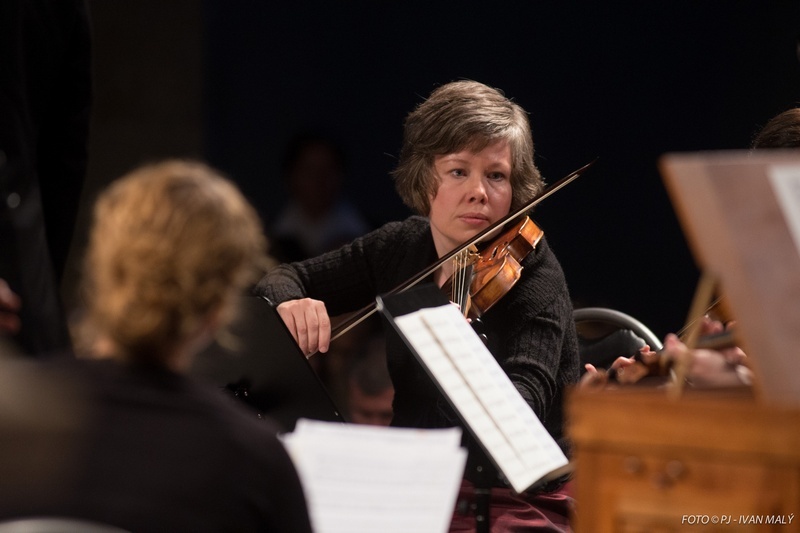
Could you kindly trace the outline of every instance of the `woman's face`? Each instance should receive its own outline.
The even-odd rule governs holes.
[[[499,141],[476,152],[466,150],[434,157],[434,170],[439,181],[438,189],[431,199],[429,216],[432,234],[438,255],[442,256],[509,213],[512,199],[510,179],[512,167],[511,162],[511,151],[507,141]]]

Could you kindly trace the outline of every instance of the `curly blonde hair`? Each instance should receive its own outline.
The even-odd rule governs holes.
[[[230,320],[235,296],[256,279],[265,260],[264,252],[266,245],[261,224],[254,210],[234,185],[207,166],[197,162],[172,160],[138,169],[114,182],[97,200],[85,265],[86,330],[111,342],[117,354],[127,358],[162,362],[214,313],[221,313],[222,325]]]
[[[512,189],[512,210],[517,209],[542,191],[544,183],[534,161],[534,147],[527,112],[509,99],[499,90],[475,81],[465,80],[448,83],[434,90],[429,97],[407,116],[404,126],[404,137],[397,167],[393,172],[396,189],[406,205],[419,214],[428,216],[430,208],[430,200],[438,190],[439,180],[434,171],[434,156],[458,152],[465,149],[479,151],[489,145],[501,140],[507,141],[511,149],[512,167],[510,182]]]

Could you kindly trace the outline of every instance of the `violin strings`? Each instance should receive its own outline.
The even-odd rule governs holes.
[[[683,339],[685,335],[692,326],[699,320],[700,320],[719,305],[723,298],[722,296],[718,296],[706,307],[702,314],[698,314],[689,320],[687,322],[676,334],[679,338]]]
[[[467,284],[466,266],[468,262],[468,252],[465,250],[453,256],[453,269],[454,267],[453,281],[451,289],[451,300],[457,304],[463,312],[466,307],[466,301],[465,297]]]
[[[455,302],[463,309],[462,295],[463,293],[463,271],[462,269],[463,263],[462,259],[464,254],[460,253],[454,257],[454,266],[455,284],[454,288],[455,292],[453,300]]]

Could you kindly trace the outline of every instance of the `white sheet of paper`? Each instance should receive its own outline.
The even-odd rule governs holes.
[[[466,460],[466,450],[460,447],[461,430],[457,428],[442,430],[425,430],[379,427],[300,420],[293,433],[284,435],[282,439],[297,469],[306,495],[314,531],[318,533],[365,533],[369,532],[404,533],[410,531],[446,532],[449,527]]]
[[[455,306],[445,305],[421,310],[395,318],[395,322],[405,338],[413,347],[497,465],[515,491],[522,492],[550,472],[568,464],[568,460],[488,350]]]
[[[800,166],[792,165],[777,165],[768,169],[769,179],[788,228],[795,243],[795,247],[800,255]]]

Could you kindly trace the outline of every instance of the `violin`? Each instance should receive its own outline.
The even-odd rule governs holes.
[[[655,381],[665,382],[670,380],[677,366],[687,362],[663,357],[660,351],[647,354],[638,352],[632,357],[633,361],[631,365],[617,369],[613,368],[607,371],[607,380],[621,385],[651,384]],[[698,339],[694,348],[699,349],[722,350],[737,346],[737,340],[733,331],[725,331],[720,333],[706,335]]]
[[[387,295],[396,294],[412,287],[428,277],[448,261],[450,261],[455,257],[470,251],[475,252],[474,247],[488,236],[515,220],[519,220],[524,226],[524,220],[528,211],[579,177],[594,164],[595,160],[574,171],[552,185],[523,205],[518,209],[492,224],[445,255],[415,276],[389,291]],[[331,335],[331,341],[341,336],[365,320],[376,311],[375,302],[372,303],[353,314],[350,318],[338,325]],[[516,243],[510,246],[504,247],[505,250],[517,250],[519,246],[526,246],[520,243]],[[495,256],[507,255],[499,253]],[[468,285],[472,288],[472,281]],[[497,263],[502,263],[498,258]]]
[[[651,384],[655,381],[660,381],[665,382],[669,379],[674,361],[660,357],[659,353],[644,354],[638,352],[630,358],[634,361],[631,365],[620,368],[612,368],[607,371],[606,376],[608,381],[622,385],[646,384]]]
[[[493,240],[481,246],[479,251],[472,247],[453,258],[454,274],[443,284],[442,289],[461,309],[465,317],[472,319],[478,319],[498,301],[507,294],[520,278],[522,270],[521,263],[535,248],[545,233],[527,215],[513,224]]]
[[[675,334],[683,343],[692,348],[716,350],[722,350],[737,346],[733,330],[728,329],[728,325],[733,322],[733,318],[722,296],[716,293],[717,281],[712,277],[704,275],[700,283],[686,324]],[[598,369],[599,382],[612,382],[622,385],[666,383],[676,377],[684,378],[688,367],[685,361],[675,361],[662,356],[663,348],[657,352],[644,353],[640,350],[630,357],[631,364],[620,368]],[[713,328],[702,335],[703,322],[706,318],[720,322],[724,329],[718,332]]]

